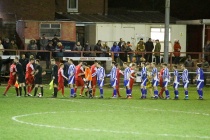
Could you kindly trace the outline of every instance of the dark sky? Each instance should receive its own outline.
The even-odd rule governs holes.
[[[210,0],[171,0],[171,16],[181,19],[210,19]],[[165,10],[165,0],[108,0],[109,2],[109,8],[114,9],[118,9],[118,8],[127,10],[131,10],[150,11],[161,11],[163,14]]]

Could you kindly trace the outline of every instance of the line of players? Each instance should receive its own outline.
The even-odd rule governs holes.
[[[95,61],[91,67],[87,65],[87,63],[81,61],[77,66],[74,65],[72,59],[69,59],[69,63],[70,65],[68,71],[68,77],[65,76],[63,71],[64,65],[62,62],[58,67],[54,59],[51,60],[52,68],[52,77],[53,81],[54,91],[53,97],[56,98],[57,96],[57,92],[61,90],[62,96],[64,96],[64,80],[65,78],[70,86],[70,97],[76,97],[77,87],[81,85],[80,96],[83,96],[83,92],[86,86],[87,90],[84,95],[89,94],[89,98],[95,97],[96,89],[96,85],[98,85],[100,92],[100,98],[104,98],[104,93],[103,89],[105,77],[110,77],[110,84],[113,89],[113,93],[112,98],[121,97],[119,90],[120,75],[124,75],[124,85],[126,88],[126,92],[127,98],[132,98],[132,88],[134,83],[136,79],[136,75],[141,76],[141,99],[145,99],[147,95],[147,86],[150,85],[149,88],[154,88],[154,99],[163,98],[163,92],[165,91],[166,96],[165,99],[169,99],[170,97],[169,91],[167,87],[170,81],[170,74],[166,64],[162,64],[162,68],[159,74],[154,62],[150,64],[142,63],[141,66],[141,70],[139,73],[135,71],[136,69],[136,65],[132,63],[130,65],[126,62],[123,63],[124,71],[123,73],[117,63],[112,62],[112,68],[110,74],[106,75],[105,70],[102,66],[100,62]],[[39,63],[39,59],[35,60],[32,56],[29,62],[26,67],[26,75],[23,71],[23,69],[19,61],[18,57],[16,57],[13,64],[10,67],[10,77],[5,91],[3,95],[5,95],[10,87],[15,84],[17,79],[19,86],[19,91],[17,86],[16,89],[16,93],[18,97],[22,95],[22,89],[23,87],[26,96],[32,96],[31,92],[35,86],[34,95],[35,97],[40,86],[42,97],[43,95],[42,76],[46,74],[46,71],[42,72],[42,68]],[[197,90],[199,97],[199,99],[203,99],[204,75],[203,71],[201,68],[202,64],[197,64],[196,76],[197,84]],[[180,76],[176,66],[177,65],[173,66],[174,71],[173,75],[174,75],[173,83],[175,98],[173,99],[179,99],[179,94],[178,89]],[[188,75],[188,71],[184,65],[180,65],[183,71],[182,76],[183,85],[185,90],[185,99],[188,100],[188,86],[189,82]],[[162,88],[160,92],[158,92],[158,86],[159,84]],[[147,71],[150,67],[152,68],[151,74]],[[27,93],[26,90],[26,84],[27,86]]]

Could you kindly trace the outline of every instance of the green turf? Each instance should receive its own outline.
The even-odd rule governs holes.
[[[56,99],[49,98],[52,92],[46,86],[45,91],[45,97],[40,98],[26,97],[16,97],[15,92],[13,88],[8,91],[8,97],[0,96],[0,139],[3,140],[8,139],[23,140],[27,139],[34,140],[57,140],[61,139],[92,140],[104,140],[115,139],[120,140],[124,139],[137,140],[166,140],[187,139],[191,140],[204,139],[210,139],[210,94],[208,87],[204,88],[204,100],[197,100],[196,88],[192,86],[189,90],[189,96],[190,100],[183,100],[184,96],[183,89],[180,88],[180,100],[156,100],[150,99],[143,100],[139,99],[140,95],[139,89],[136,86],[133,91],[134,99],[110,99],[112,91],[111,88],[104,88],[105,99],[88,99],[84,97],[77,97],[76,99],[62,98],[61,95]],[[65,88],[65,93],[67,97],[69,94],[69,89]],[[125,96],[125,90],[121,88],[121,94]],[[0,86],[1,93],[3,93],[5,87]],[[173,97],[172,89],[170,88],[171,97]]]

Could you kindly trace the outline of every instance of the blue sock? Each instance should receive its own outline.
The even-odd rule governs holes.
[[[103,96],[103,88],[100,88],[100,95]]]
[[[188,90],[185,91],[185,96],[188,97]]]
[[[74,95],[74,88],[71,88],[71,96]]]
[[[154,93],[155,97],[158,97],[158,90],[155,90]]]
[[[177,98],[179,94],[178,90],[175,90],[175,95]]]
[[[113,90],[114,96],[116,96],[116,92],[117,94],[116,89]]]
[[[169,91],[167,90],[165,91],[166,97],[169,97]]]
[[[127,95],[131,95],[131,90],[129,89],[127,89]]]
[[[203,96],[203,90],[200,90],[200,94],[202,98]]]
[[[197,91],[199,96],[201,97],[201,94],[199,88]]]

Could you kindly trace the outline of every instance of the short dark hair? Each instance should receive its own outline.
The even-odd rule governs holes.
[[[113,62],[111,63],[115,65],[117,63],[115,61],[111,61]]]
[[[30,61],[34,60],[34,58],[30,58]]]
[[[69,59],[69,61],[73,62],[73,59]]]
[[[96,62],[100,65],[101,65],[101,62],[100,61]]]
[[[59,67],[60,65],[60,67],[65,64],[61,63],[60,63]]]
[[[20,59],[16,56],[15,59],[18,60]]]
[[[82,65],[87,66],[87,63],[85,62],[82,63],[84,64]]]
[[[38,62],[40,62],[40,60],[38,59],[35,60]]]
[[[201,63],[197,63],[197,67],[200,67],[198,68],[202,67],[202,64]]]
[[[172,66],[177,69],[177,65]]]

